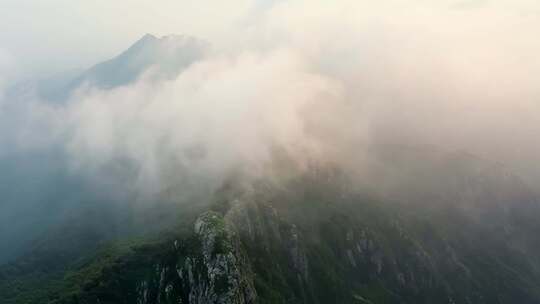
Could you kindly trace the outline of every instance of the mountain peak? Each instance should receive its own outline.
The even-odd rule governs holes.
[[[151,40],[156,39],[158,38],[154,35],[149,33],[147,33],[139,40]]]
[[[44,79],[37,83],[24,84],[28,86],[34,86],[36,91],[43,99],[55,102],[61,102],[68,100],[74,90],[85,84],[103,89],[107,89],[128,84],[138,79],[139,76],[150,68],[154,68],[154,79],[165,79],[174,77],[190,65],[204,57],[209,49],[209,45],[206,41],[187,35],[179,35],[173,34],[160,37],[147,33],[136,41],[125,50],[113,58],[97,64],[86,70],[66,73],[54,78]],[[16,92],[24,87],[20,86],[11,88],[7,93]]]
[[[165,35],[160,37],[147,33],[133,44],[124,52],[119,56],[132,55],[136,55],[145,52],[149,52],[151,53],[158,52],[158,53],[179,51],[181,49],[197,49],[201,50],[206,48],[206,43],[192,36],[175,34]]]
[[[199,40],[191,36],[179,34],[171,34],[160,36],[161,37],[148,33],[144,35],[132,45],[151,43],[160,43],[174,41],[194,41]]]
[[[149,45],[153,45],[157,43],[159,39],[155,36],[151,34],[147,33],[130,46],[125,52],[129,52],[130,51],[135,52],[140,50]]]
[[[135,80],[145,71],[150,67],[156,68],[158,78],[168,78],[173,77],[186,67],[203,57],[209,44],[194,37],[183,35],[169,35],[158,37],[151,34],[145,34],[125,51],[110,60],[100,63],[88,70],[72,85],[76,87],[83,83],[88,83],[103,88],[109,88],[127,84]]]

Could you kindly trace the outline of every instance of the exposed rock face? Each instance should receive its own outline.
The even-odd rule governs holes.
[[[221,215],[210,211],[198,218],[195,224],[195,232],[201,242],[201,257],[187,258],[183,267],[177,268],[180,278],[188,277],[188,281],[184,280],[186,289],[190,289],[189,303],[220,303],[249,304],[255,301],[256,295],[249,266],[246,262],[238,242],[228,229]],[[203,272],[196,273],[197,268]]]
[[[213,212],[208,212],[201,215],[194,224],[194,239],[184,243],[175,241],[174,245],[175,251],[174,264],[168,263],[160,263],[155,265],[155,271],[150,279],[141,281],[137,284],[137,296],[136,303],[141,304],[166,303],[201,304],[213,303],[220,304],[248,304],[255,303],[257,297],[253,284],[253,277],[249,266],[234,234],[227,225],[220,214]]]
[[[286,301],[297,303],[294,301],[310,301],[312,295],[309,284],[309,263],[303,235],[296,225],[286,222],[273,207],[267,204],[258,204],[251,201],[243,201],[235,200],[226,215],[227,221],[233,225],[238,234],[242,246],[248,254],[253,269],[257,271],[258,285],[265,285],[263,292],[279,293],[279,290],[289,289],[289,295],[281,295],[273,300],[279,303]]]

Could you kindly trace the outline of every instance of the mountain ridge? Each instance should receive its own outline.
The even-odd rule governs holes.
[[[504,233],[504,226],[490,223],[491,218],[471,218],[465,209],[447,202],[424,208],[429,202],[416,205],[398,204],[386,198],[368,195],[336,167],[318,166],[290,177],[286,183],[263,179],[246,185],[240,178],[231,181],[215,194],[214,203],[179,222],[183,228],[170,232],[169,236],[153,238],[115,254],[91,258],[81,266],[73,266],[49,295],[49,303],[122,303],[127,300],[138,303],[279,303],[472,303],[531,304],[540,302],[539,247],[532,244],[539,226],[520,221],[521,215],[505,211],[505,207],[498,204],[488,205],[505,222],[510,222],[529,247],[516,247],[513,234]],[[489,200],[495,188],[490,190],[483,199]],[[539,215],[538,209],[529,209],[530,213]],[[468,179],[466,174],[458,177]]]
[[[159,78],[172,78],[193,63],[203,58],[210,47],[208,43],[191,36],[174,34],[158,37],[147,33],[119,54],[109,59],[96,64],[88,68],[64,73],[59,73],[54,76],[36,81],[17,84],[8,89],[6,94],[9,99],[21,96],[28,97],[27,92],[33,92],[38,98],[55,103],[62,103],[67,101],[75,91],[83,86],[96,87],[102,89],[108,89],[129,84],[137,80],[144,72],[153,67],[155,68],[154,75]]]

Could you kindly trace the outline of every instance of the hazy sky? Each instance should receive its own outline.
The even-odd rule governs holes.
[[[539,15],[540,4],[536,0],[401,0],[371,1],[358,0],[352,1],[328,1],[232,0],[228,1],[170,0],[153,1],[149,0],[83,0],[79,1],[67,0],[0,0],[0,68],[3,73],[16,71],[26,76],[38,72],[49,73],[77,67],[83,67],[109,57],[123,49],[145,33],[163,35],[172,33],[198,36],[216,43],[223,39],[235,39],[229,34],[245,30],[256,22],[264,12],[276,5],[303,6],[302,15],[298,17],[298,26],[302,27],[302,19],[311,19],[342,7],[344,13],[371,20],[392,18],[420,12],[434,16],[448,15],[453,10],[479,10],[489,14],[504,15]]]
[[[45,1],[37,0],[1,0],[0,5],[0,49],[4,49],[14,60],[26,70],[56,70],[69,67],[85,66],[110,57],[123,49],[146,33],[160,35],[176,33],[180,34],[205,35],[215,31],[223,24],[230,24],[246,11],[247,1],[207,1],[203,4],[199,1],[175,1],[171,0],[155,1],[140,0],[126,1],[109,1],[105,0],[89,1],[54,0]]]

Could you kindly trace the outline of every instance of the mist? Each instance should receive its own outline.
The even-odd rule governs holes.
[[[105,56],[95,45],[86,46],[84,51],[75,47],[82,37],[62,42],[72,44],[71,50],[83,52],[79,58],[56,56],[54,69],[44,64],[49,54],[21,53],[38,61],[35,68],[22,65],[18,70],[16,57],[0,52],[0,85],[0,158],[6,164],[18,159],[36,169],[55,175],[57,169],[91,187],[115,196],[119,193],[133,193],[149,198],[174,188],[211,192],[219,187],[228,176],[240,169],[254,179],[270,174],[276,148],[280,149],[302,169],[310,162],[335,163],[366,180],[370,178],[368,168],[386,148],[430,146],[450,153],[462,151],[504,166],[535,188],[539,185],[540,142],[536,139],[540,128],[540,89],[535,77],[540,71],[540,42],[537,38],[540,25],[540,5],[529,1],[439,1],[435,4],[422,1],[407,2],[395,0],[377,4],[361,1],[278,1],[229,4],[232,12],[221,19],[202,18],[186,29],[173,21],[169,27],[156,21],[149,22],[148,31],[164,32],[173,29],[183,34],[199,36],[208,43],[208,50],[170,77],[158,77],[163,71],[157,66],[149,67],[133,82],[109,88],[88,82],[80,84],[62,104],[46,100],[31,89],[20,89],[6,95],[6,81],[17,71],[50,71],[56,74],[64,65],[66,71],[79,64],[116,55],[113,50]],[[128,46],[127,37],[133,41],[144,33],[123,28],[98,35],[106,44],[114,40],[115,51]],[[16,209],[26,203],[21,200],[7,205]],[[94,42],[100,27],[88,32]],[[32,187],[38,198],[44,187]],[[44,155],[54,155],[54,161],[44,161]],[[178,19],[173,12],[164,21]]]

